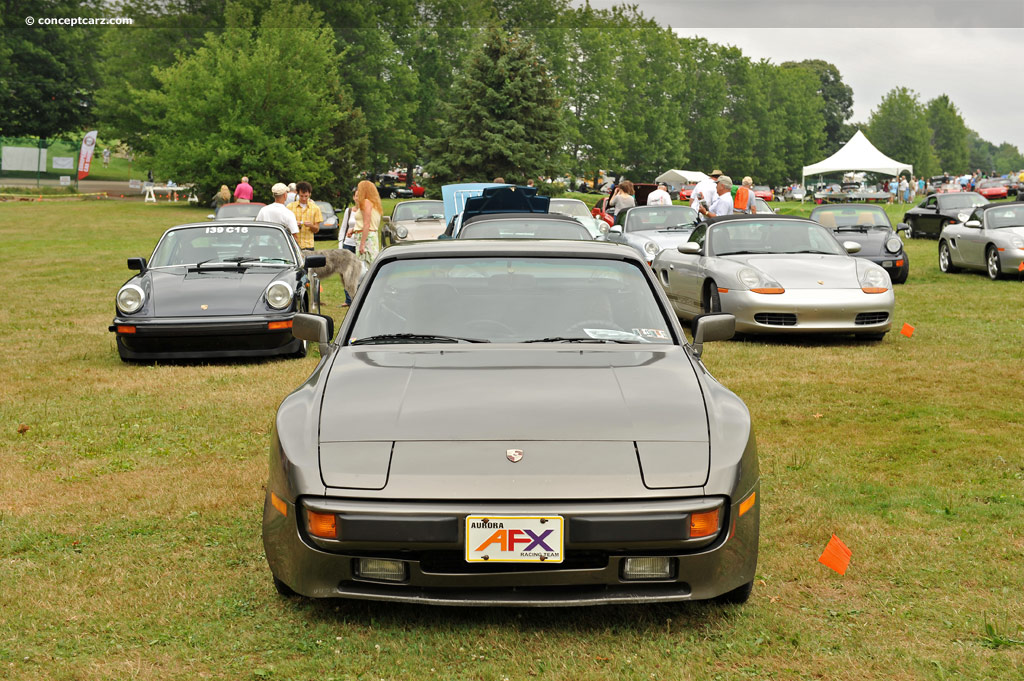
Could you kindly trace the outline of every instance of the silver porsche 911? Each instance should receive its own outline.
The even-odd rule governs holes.
[[[949,224],[941,232],[938,250],[940,271],[952,274],[962,268],[984,270],[991,279],[995,280],[1006,274],[1019,274],[1024,257],[1024,202],[1009,203],[994,203],[976,207],[965,222]]]
[[[629,249],[597,242],[447,240],[382,251],[363,284],[335,340],[329,318],[300,314],[292,328],[298,337],[321,343],[322,359],[310,377],[282,402],[275,422],[263,519],[263,541],[276,588],[283,594],[460,605],[558,606],[710,599],[741,603],[749,597],[755,575],[759,530],[759,472],[749,412],[741,400],[711,377],[699,359],[703,342],[731,337],[734,320],[730,314],[702,317],[691,346],[647,265]]]
[[[894,302],[890,277],[880,265],[848,255],[861,247],[856,242],[839,243],[831,231],[813,221],[788,215],[729,215],[703,223],[694,230],[689,241],[672,250],[664,250],[651,264],[677,314],[688,319],[701,313],[723,311],[736,315],[736,331],[751,333],[852,333],[865,340],[881,340],[891,328]]]

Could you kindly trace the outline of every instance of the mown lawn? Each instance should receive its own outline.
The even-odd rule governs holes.
[[[165,227],[205,216],[206,209],[95,201],[0,204],[0,288],[7,296],[0,318],[0,679],[851,679],[1021,679],[1024,667],[1024,281],[991,282],[982,274],[943,275],[937,270],[934,241],[911,241],[911,280],[897,289],[896,329],[906,322],[917,327],[911,339],[893,332],[878,344],[828,340],[726,342],[706,346],[705,362],[721,381],[745,399],[756,419],[762,471],[762,542],[757,582],[751,601],[741,608],[696,604],[556,610],[454,609],[280,598],[274,591],[262,552],[260,524],[269,431],[276,405],[311,371],[317,359],[163,366],[123,365],[108,331],[116,288],[129,277],[125,258],[148,254]],[[816,562],[832,532],[854,551],[850,569],[843,578]],[[337,279],[325,283],[326,311],[340,317],[341,288]]]

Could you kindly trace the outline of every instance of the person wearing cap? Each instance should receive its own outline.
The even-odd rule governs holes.
[[[298,241],[299,228],[294,213],[286,207],[288,189],[287,185],[279,182],[272,186],[271,191],[275,202],[262,207],[254,220],[258,222],[265,222],[279,224],[287,228],[292,236]]]
[[[667,190],[668,188],[666,183],[659,183],[656,190],[653,191],[648,195],[646,203],[647,206],[668,206],[672,205],[672,200],[670,195]]]
[[[249,182],[249,177],[242,177],[240,183],[236,186],[233,195],[237,203],[250,203],[253,197],[253,189]]]
[[[714,169],[708,178],[699,182],[694,188],[691,195],[691,207],[700,213],[699,206],[702,205],[707,209],[717,198],[716,187],[718,178],[722,175],[722,171],[718,169]]]
[[[708,208],[701,204],[698,210],[705,218],[729,215],[734,214],[733,198],[731,194],[732,181],[729,176],[721,175],[717,178],[716,189],[716,197]]]

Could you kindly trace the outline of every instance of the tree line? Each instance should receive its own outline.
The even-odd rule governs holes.
[[[282,179],[312,181],[324,194],[346,197],[361,174],[423,163],[437,181],[570,176],[596,178],[601,171],[646,181],[668,168],[719,169],[775,186],[800,177],[801,168],[836,151],[859,126],[882,152],[913,165],[918,175],[974,170],[1006,172],[1024,167],[1024,159],[1013,144],[994,146],[969,129],[954,103],[945,94],[924,104],[913,90],[898,87],[886,95],[865,123],[850,123],[853,93],[834,65],[816,59],[778,64],[748,59],[739,48],[679,36],[626,4],[606,10],[570,6],[568,0],[312,0],[298,4],[275,0],[85,0],[12,0],[0,23],[0,135],[71,136],[95,127],[150,157],[158,174],[195,181],[206,195],[246,174],[260,187]],[[134,26],[26,27],[23,16],[130,16]]]

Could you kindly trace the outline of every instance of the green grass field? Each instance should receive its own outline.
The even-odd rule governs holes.
[[[115,293],[129,275],[124,259],[148,254],[167,226],[204,218],[206,208],[96,201],[0,204],[0,286],[12,296],[0,310],[0,679],[511,679],[821,679],[866,680],[1023,679],[1024,666],[1024,281],[990,281],[982,274],[943,275],[937,269],[935,241],[910,241],[911,279],[897,290],[896,331],[906,322],[917,328],[911,339],[894,332],[875,344],[842,339],[727,342],[706,345],[705,362],[716,377],[746,400],[755,420],[763,478],[761,555],[754,594],[744,607],[693,604],[557,610],[457,609],[279,598],[262,554],[260,527],[269,432],[277,404],[315,367],[316,359],[184,365],[123,365],[108,331]],[[854,552],[850,569],[841,577],[816,561],[833,532]],[[340,320],[341,287],[337,278],[325,283],[326,312]]]

